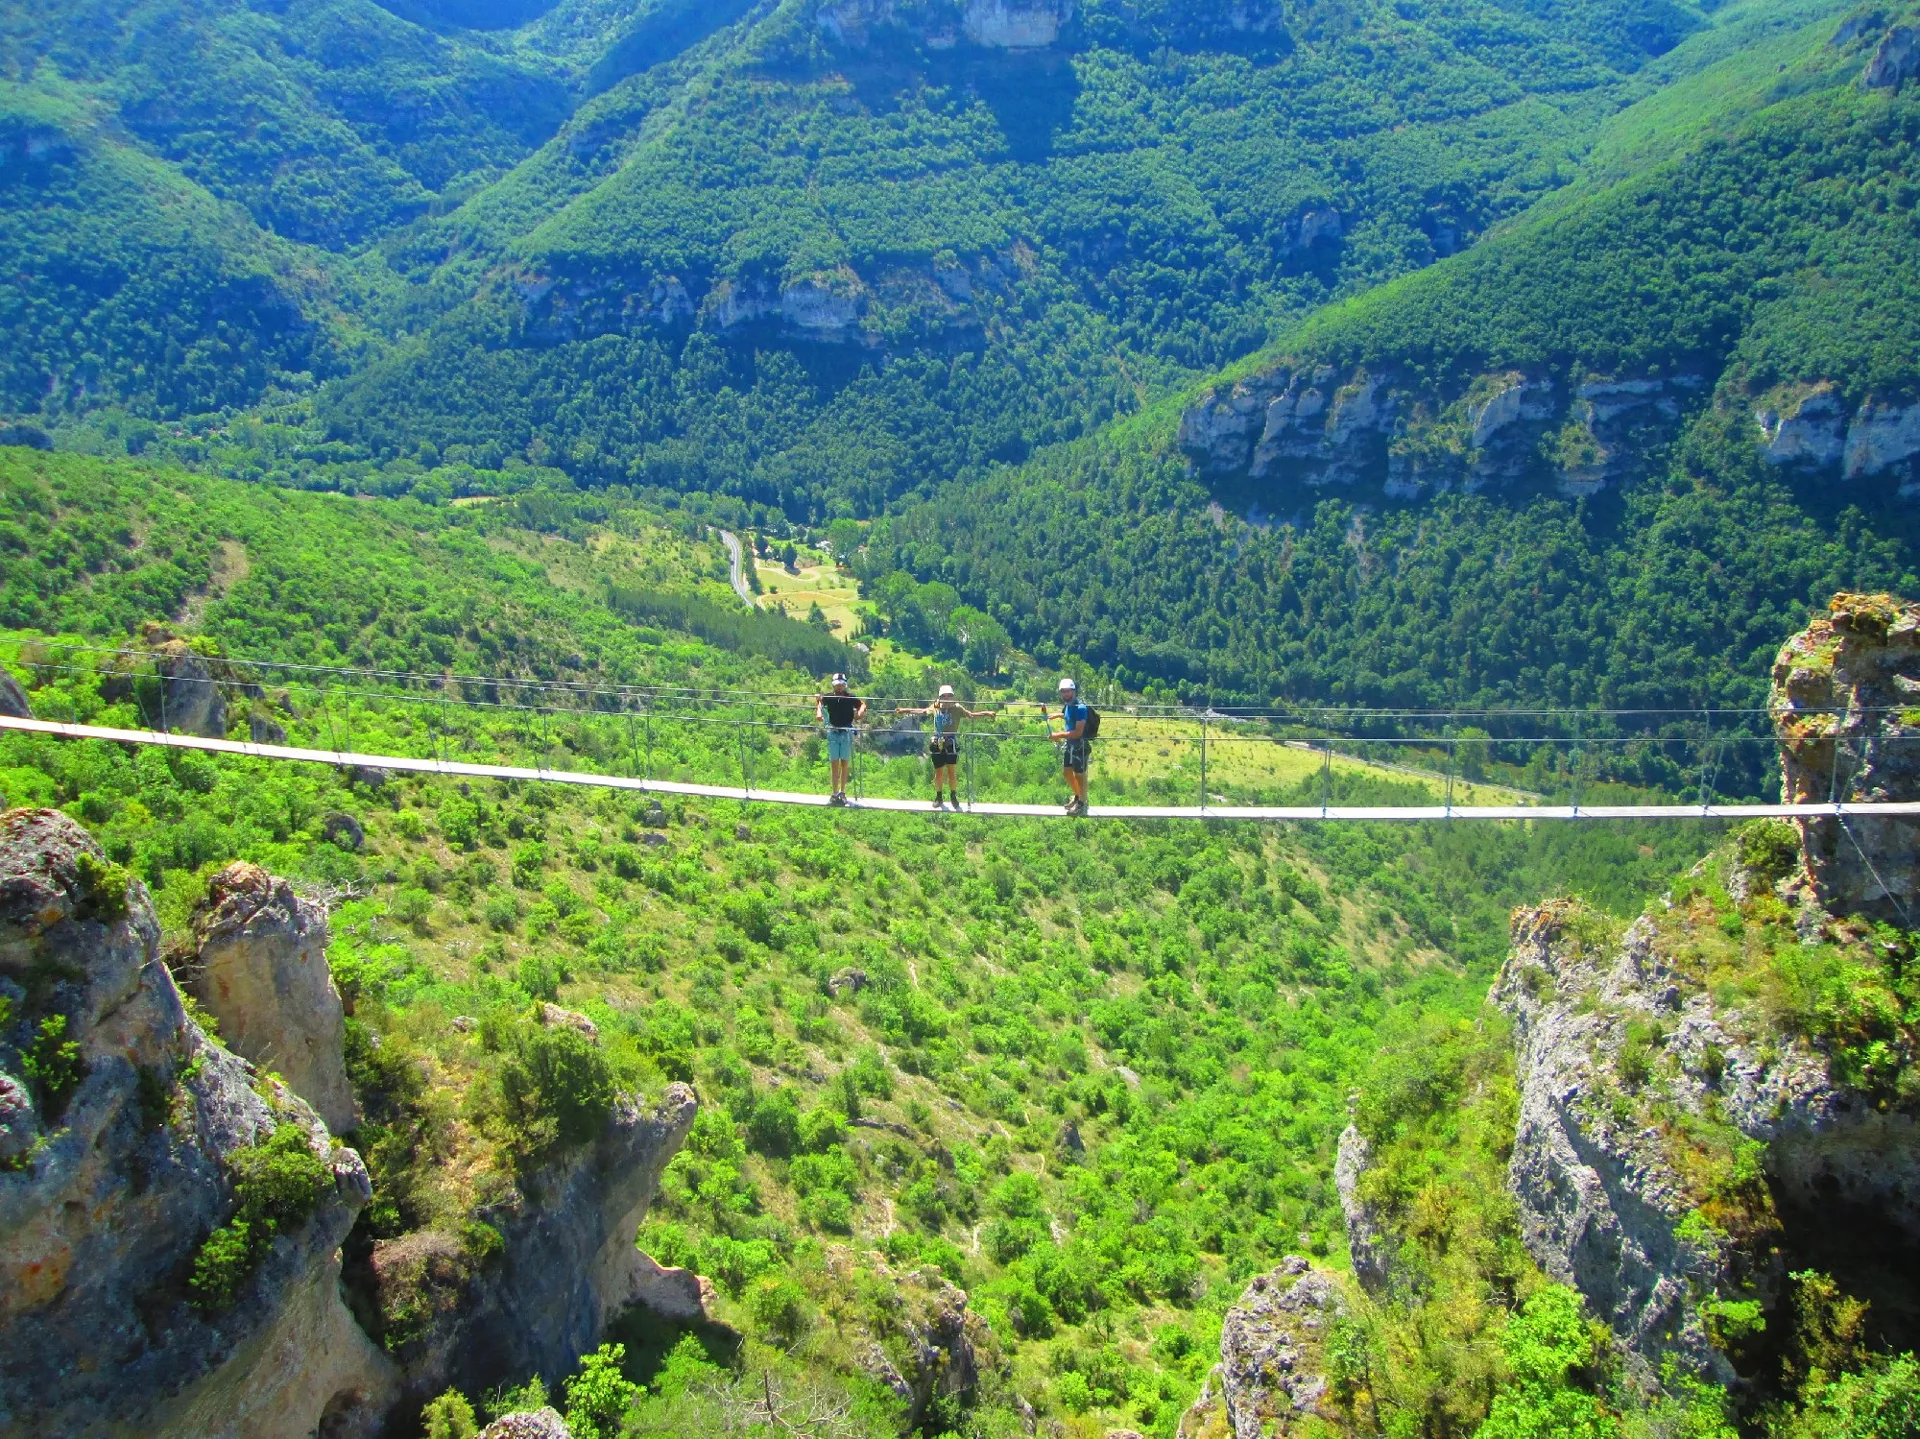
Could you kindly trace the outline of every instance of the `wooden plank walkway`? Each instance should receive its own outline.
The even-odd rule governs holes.
[[[1229,805],[1187,806],[1095,805],[1088,810],[1090,819],[1230,819],[1260,821],[1409,822],[1440,820],[1556,820],[1867,817],[1920,816],[1920,802],[1845,802],[1798,804],[1739,803],[1700,805],[1294,806]],[[143,730],[129,730],[0,715],[0,729],[64,738],[159,746],[264,759],[482,778],[506,779],[760,803],[828,807],[827,795],[610,775],[554,769],[316,749]],[[1066,818],[1060,805],[977,802],[962,809],[974,815]],[[939,814],[926,800],[870,797],[851,803],[853,809]]]

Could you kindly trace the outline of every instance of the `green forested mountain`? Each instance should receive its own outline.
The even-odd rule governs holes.
[[[1914,569],[1911,446],[1898,439],[1916,384],[1913,91],[1854,80],[1881,32],[1822,26],[1755,59],[1740,53],[1611,124],[1599,152],[1655,156],[1651,169],[1609,183],[1601,170],[1460,255],[1325,310],[1209,385],[1101,436],[909,507],[880,529],[868,563],[950,582],[1031,642],[1115,666],[1133,683],[1385,705],[1507,705],[1529,697],[1624,706],[1752,705],[1773,632],[1838,583],[1910,585]],[[1354,417],[1340,422],[1290,418],[1308,390]]]
[[[109,405],[168,419],[267,398],[307,433],[293,474],[345,457],[529,456],[591,483],[618,479],[745,495],[801,517],[877,512],[899,494],[1080,433],[1259,343],[1318,304],[1448,255],[1570,178],[1609,115],[1723,54],[1819,17],[1819,6],[1499,8],[1057,5],[1012,6],[1026,32],[968,32],[973,6],[790,4],[743,9],[414,6],[305,1],[284,7],[32,7],[8,17],[7,76],[19,143],[8,150],[11,352],[34,357],[9,385],[6,406],[60,422]],[[143,362],[214,345],[245,352],[252,366],[157,387]],[[117,172],[143,165],[169,180],[192,219],[154,231],[157,202]],[[185,245],[204,280],[136,300],[138,283]],[[144,328],[112,328],[128,308]]]

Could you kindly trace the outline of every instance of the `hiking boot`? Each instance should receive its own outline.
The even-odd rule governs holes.
[[[937,792],[931,803],[932,808],[938,810],[943,809],[945,804],[944,797]]]
[[[847,802],[846,797],[844,793],[836,792],[830,796],[829,803],[832,806],[844,806]]]

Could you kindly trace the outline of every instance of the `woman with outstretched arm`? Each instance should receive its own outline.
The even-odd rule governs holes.
[[[897,707],[896,714],[933,717],[934,731],[929,748],[934,771],[934,808],[943,808],[943,788],[956,811],[959,807],[957,791],[958,731],[961,718],[976,719],[989,717],[996,712],[991,710],[974,711],[958,702],[951,684],[942,684],[935,702],[925,707]]]

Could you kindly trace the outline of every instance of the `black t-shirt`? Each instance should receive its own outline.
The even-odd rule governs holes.
[[[830,693],[821,697],[829,726],[836,728],[849,728],[853,726],[860,701],[856,696]]]

